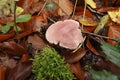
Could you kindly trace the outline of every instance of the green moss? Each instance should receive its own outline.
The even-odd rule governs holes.
[[[64,59],[62,58],[61,57],[53,48],[45,47],[47,48],[44,48],[41,52],[37,52],[34,58],[33,63],[33,72],[35,75],[35,80],[47,80],[51,79],[56,80],[73,80],[73,78],[74,78],[72,74],[69,70],[69,65],[68,65],[64,63]]]

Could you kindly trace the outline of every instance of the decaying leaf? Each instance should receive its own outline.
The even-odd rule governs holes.
[[[110,16],[111,20],[115,22],[120,24],[120,8],[116,10],[108,11],[108,15]]]

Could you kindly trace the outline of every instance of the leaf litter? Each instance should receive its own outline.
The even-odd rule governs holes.
[[[17,26],[19,26],[20,31],[14,29],[14,15],[13,11],[3,8],[3,7],[7,5],[0,4],[0,17],[0,80],[32,80],[36,77],[33,72],[32,65],[33,67],[33,61],[37,62],[36,63],[37,71],[42,79],[47,80],[55,80],[53,79],[61,80],[60,76],[55,75],[57,74],[61,74],[64,80],[68,79],[70,80],[66,74],[72,74],[74,76],[74,80],[110,80],[119,80],[120,73],[119,46],[120,36],[119,34],[120,26],[119,22],[120,14],[119,6],[120,2],[119,0],[114,0],[110,2],[109,0],[105,0],[101,2],[101,0],[84,0],[86,1],[80,0],[19,0],[17,3],[17,9],[20,8],[20,13],[16,17]],[[65,24],[61,24],[62,26],[58,25],[59,29],[55,29],[54,33],[49,38],[53,37],[52,40],[59,40],[61,35],[63,39],[60,41],[65,42],[63,47],[61,46],[61,42],[59,41],[55,44],[50,43],[45,35],[50,26],[56,23],[61,21],[61,22],[67,20],[72,20],[78,22],[78,29],[75,28],[75,25],[73,25],[71,30],[71,25]],[[55,64],[60,65],[61,61],[57,56],[59,55],[63,60],[64,64],[68,64],[67,69],[68,73],[59,71],[52,74],[49,74],[49,71],[51,67],[49,63],[52,59],[57,62],[52,61],[52,67]],[[46,56],[45,59],[41,56],[44,63],[43,63],[34,56],[38,55],[42,55],[40,54],[47,46],[54,48],[57,54],[49,55],[43,52],[42,54]],[[79,43],[79,39],[75,36],[82,36],[74,33],[78,30],[82,30],[78,33],[87,38],[81,43]],[[66,66],[62,64],[61,66],[55,66],[52,70],[60,69],[66,71],[61,68]],[[73,49],[66,46],[71,46],[71,40],[73,44],[78,45]],[[39,61],[44,67],[38,65]],[[42,69],[46,74],[40,73]],[[8,0],[0,0],[6,3]],[[65,30],[63,26],[69,26]],[[49,75],[46,79],[45,77],[47,73]],[[6,4],[14,4],[9,2]],[[51,33],[53,30],[48,31]],[[60,29],[64,29],[63,30],[60,31]],[[40,80],[39,78],[35,80]],[[51,60],[48,60],[49,57]],[[10,13],[6,13],[6,11]]]

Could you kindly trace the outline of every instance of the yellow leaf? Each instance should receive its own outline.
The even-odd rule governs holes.
[[[109,15],[112,21],[120,24],[120,7],[119,9],[110,11],[108,11],[108,15]]]
[[[85,0],[86,4],[90,5],[92,8],[96,8],[96,3],[92,0]]]
[[[85,26],[97,26],[98,24],[98,23],[92,20],[84,18],[85,19],[82,18],[78,20],[80,21],[79,22]]]
[[[16,11],[16,15],[17,15],[21,14],[24,10],[22,7],[17,7]]]

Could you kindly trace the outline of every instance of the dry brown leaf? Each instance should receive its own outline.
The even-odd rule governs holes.
[[[92,45],[89,40],[87,40],[86,45],[95,55],[99,55],[99,54],[96,50]]]
[[[46,45],[47,44],[43,41],[44,40],[37,35],[33,35],[35,36],[29,36],[28,39],[28,43],[31,43],[33,48],[38,50],[42,50]]]
[[[63,16],[67,14],[68,15],[72,14],[72,11],[73,11],[73,6],[70,0],[60,0],[58,1],[58,4],[60,8],[59,8],[58,13],[60,16]],[[65,11],[63,12],[63,11]],[[66,12],[64,13],[64,12]],[[65,14],[65,13],[67,13]]]
[[[65,61],[68,63],[74,63],[79,62],[80,59],[83,58],[84,55],[86,54],[87,50],[80,48],[79,50],[74,53],[70,53],[66,56]]]
[[[110,26],[108,33],[108,37],[115,38],[120,38],[120,26]],[[116,42],[111,40],[108,40],[109,43],[115,45],[116,45]]]
[[[72,64],[70,64],[70,68],[71,72],[73,72],[78,79],[79,80],[84,80],[85,76],[85,72],[83,71],[79,62]]]

